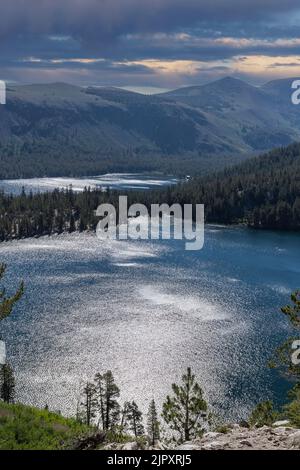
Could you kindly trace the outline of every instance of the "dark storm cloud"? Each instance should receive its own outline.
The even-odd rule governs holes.
[[[165,61],[193,61],[208,62],[205,71],[200,67],[200,78],[211,73],[216,75],[232,72],[227,62],[232,58],[238,61],[238,56],[261,55],[276,57],[274,64],[281,63],[279,57],[300,55],[300,43],[292,40],[298,37],[297,11],[300,7],[298,0],[88,0],[0,0],[0,78],[21,81],[57,80],[64,79],[82,83],[91,80],[124,84],[147,83],[167,86],[177,71],[159,77],[152,68],[141,63],[150,59]],[[187,83],[198,78],[187,74],[184,78]],[[174,83],[179,84],[181,79],[174,76]],[[295,63],[292,57],[290,63]]]
[[[121,61],[124,56],[129,60],[148,58],[153,58],[165,60],[203,60],[208,61],[215,60],[228,59],[236,55],[254,54],[274,56],[283,55],[294,55],[300,53],[300,41],[295,41],[294,37],[290,39],[285,35],[283,40],[277,37],[273,38],[260,36],[252,38],[250,34],[246,34],[241,37],[231,37],[221,36],[201,37],[195,30],[189,35],[174,34],[154,35],[139,35],[121,38],[119,42],[114,45],[113,49],[107,48],[102,53],[102,57],[113,57]]]
[[[93,42],[100,39],[112,39],[127,33],[153,31],[167,31],[177,27],[194,26],[198,21],[209,20],[228,21],[258,19],[271,16],[277,13],[284,13],[300,6],[298,0],[196,0],[1,0],[0,31],[2,39],[21,34],[69,34],[85,42]]]

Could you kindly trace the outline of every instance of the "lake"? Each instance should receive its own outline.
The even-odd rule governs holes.
[[[52,191],[55,189],[64,189],[72,187],[73,191],[80,192],[89,187],[92,189],[107,188],[118,190],[142,190],[155,189],[178,183],[178,179],[172,176],[166,177],[156,175],[138,174],[111,173],[103,175],[79,178],[64,178],[60,177],[52,178],[47,177],[43,178],[19,179],[15,180],[0,180],[0,189],[6,193],[17,195],[22,193],[23,187],[26,193],[30,192],[35,193]]]
[[[112,369],[122,392],[122,400],[134,398],[144,411],[153,396],[159,404],[170,390],[171,382],[178,381],[187,366],[191,366],[213,408],[227,420],[243,419],[256,402],[268,398],[279,400],[289,385],[266,365],[273,350],[289,333],[288,323],[279,308],[289,302],[290,291],[300,287],[300,235],[258,231],[235,227],[206,226],[205,247],[200,251],[184,251],[184,241],[100,241],[92,234],[74,234],[23,240],[0,244],[0,261],[8,263],[8,287],[12,289],[20,279],[25,279],[26,293],[13,315],[1,323],[1,332],[7,343],[9,357],[16,373],[18,399],[30,404],[49,407],[67,414],[75,414],[79,391],[85,381],[91,379],[96,372]]]

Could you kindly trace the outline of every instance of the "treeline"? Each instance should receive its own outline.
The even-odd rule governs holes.
[[[83,231],[95,228],[97,221],[94,215],[94,211],[100,203],[107,201],[110,197],[109,192],[93,191],[87,189],[82,193],[76,193],[70,188],[66,190],[56,190],[50,193],[45,193],[33,195],[23,193],[16,197],[0,193],[0,241],[55,234],[59,234],[65,232]]]
[[[143,148],[128,149],[116,151],[112,148],[108,147],[96,150],[88,148],[86,144],[73,146],[70,142],[62,142],[56,147],[52,139],[50,144],[43,143],[41,138],[38,144],[17,143],[0,144],[0,179],[12,179],[42,177],[79,177],[112,173],[149,173],[158,171],[167,175],[172,174],[180,177],[190,173],[196,174],[212,172],[217,164],[221,169],[230,164],[234,165],[242,159],[238,156],[221,156],[203,155],[198,152],[191,152],[184,154],[173,155],[149,152]]]
[[[118,156],[113,148],[89,149],[86,144],[74,146],[69,142],[61,142],[55,146],[55,142],[43,143],[41,138],[40,143],[30,144],[25,143],[19,144],[14,143],[6,144],[0,144],[0,179],[16,179],[20,178],[49,177],[78,177],[111,173],[119,173],[154,172],[159,168],[161,172],[184,175],[187,170],[184,168],[185,162],[191,170],[195,158],[194,154],[183,161],[181,157],[147,153],[141,149],[119,151]],[[212,169],[213,163],[208,161],[205,168]],[[201,160],[197,166],[201,169]]]
[[[129,191],[128,196],[128,204],[139,202],[144,204],[149,208],[154,203],[204,204],[206,222],[227,224],[242,223],[255,228],[290,230],[300,230],[300,144],[294,144],[288,147],[277,149],[265,155],[250,160],[243,164],[206,177],[192,179],[188,182],[162,190],[150,191]],[[15,198],[0,192],[0,241],[66,232],[94,230],[98,221],[94,213],[99,204],[109,202],[118,208],[118,198],[121,193],[114,191],[91,190],[87,188],[81,193],[76,193],[70,188],[62,191],[56,190],[51,193],[33,195],[23,193]]]

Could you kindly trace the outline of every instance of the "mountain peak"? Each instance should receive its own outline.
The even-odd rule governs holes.
[[[245,82],[232,76],[228,76],[224,77],[215,81],[216,82],[233,83],[245,83]]]
[[[193,97],[191,96],[205,95],[207,91],[217,91],[218,93],[223,91],[228,92],[240,93],[242,90],[249,91],[253,90],[257,91],[260,89],[243,81],[237,78],[231,76],[227,76],[211,82],[209,82],[203,85],[196,85],[187,87],[183,87],[160,95],[161,96],[177,98],[184,96],[184,97],[188,96]]]
[[[206,85],[203,86],[206,87],[220,87],[234,91],[238,91],[242,89],[250,89],[257,88],[240,79],[231,76],[227,76],[212,82],[211,82]]]

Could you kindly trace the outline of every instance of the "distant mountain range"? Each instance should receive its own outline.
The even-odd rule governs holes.
[[[0,178],[40,176],[69,176],[88,175],[110,171],[157,171],[182,173],[200,171],[209,168],[218,168],[229,162],[235,162],[255,153],[300,140],[300,109],[291,103],[291,84],[293,79],[273,81],[261,87],[252,86],[242,81],[228,77],[206,85],[189,87],[158,95],[147,96],[115,88],[83,88],[61,83],[48,85],[10,86],[7,93],[7,104],[0,107]]]

